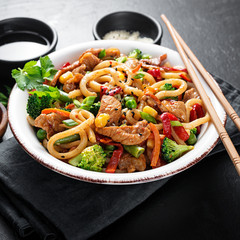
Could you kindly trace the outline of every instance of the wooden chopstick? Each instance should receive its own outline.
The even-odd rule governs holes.
[[[217,87],[212,77],[206,70],[194,54],[181,37],[178,33],[174,28],[175,27],[171,26],[177,38],[184,50],[195,66],[198,70],[209,86],[214,93],[217,98],[222,105],[229,116],[235,124],[237,127],[240,132],[240,119],[239,117],[233,108],[227,100],[220,89]]]
[[[182,59],[194,84],[198,91],[199,95],[200,95],[205,107],[208,112],[215,127],[232,161],[237,171],[239,176],[240,176],[240,159],[239,155],[234,146],[227,132],[217,114],[210,100],[203,87],[194,70],[192,66],[177,37],[171,23],[169,21],[166,17],[165,15],[161,15],[162,20],[163,20],[166,25],[173,40]]]

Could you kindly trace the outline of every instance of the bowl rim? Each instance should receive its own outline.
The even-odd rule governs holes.
[[[26,17],[12,17],[14,18],[10,18],[4,19],[0,21],[0,25],[8,24],[11,22],[17,22],[23,20],[25,20],[34,23],[39,23],[46,28],[47,26],[51,32],[53,36],[53,40],[50,43],[50,45],[48,49],[40,55],[35,57],[34,59],[38,59],[41,55],[42,56],[46,55],[52,52],[56,47],[58,40],[58,36],[57,32],[55,28],[49,24],[39,19]],[[7,64],[19,64],[27,62],[33,59],[34,58],[30,58],[22,60],[9,60],[1,59],[0,57],[0,62],[3,62]],[[37,27],[35,33],[39,33]]]
[[[153,44],[155,44],[159,41],[161,40],[163,33],[163,29],[160,23],[156,19],[149,15],[144,13],[131,11],[115,11],[117,12],[112,12],[105,15],[98,19],[93,25],[92,31],[94,36],[97,40],[103,40],[99,35],[97,29],[101,21],[106,18],[112,15],[120,13],[125,13],[139,15],[149,19],[150,20],[154,23],[158,30],[158,34],[154,40],[153,38]]]
[[[61,174],[75,179],[93,183],[121,185],[146,183],[166,178],[181,172],[191,167],[201,160],[212,150],[219,140],[219,136],[212,122],[207,127],[199,142],[198,148],[196,148],[188,153],[186,157],[184,156],[177,160],[160,168],[152,169],[146,171],[140,172],[121,174],[117,173],[111,174],[88,171],[83,169],[72,166],[57,159],[52,156],[44,149],[38,141],[37,144],[37,149],[32,150],[32,144],[37,141],[35,136],[33,136],[33,130],[27,122],[25,114],[24,116],[23,114],[25,125],[26,123],[31,132],[31,142],[22,132],[22,124],[21,126],[21,132],[17,125],[22,123],[15,116],[14,110],[19,110],[19,105],[14,107],[14,103],[19,100],[15,97],[27,96],[27,91],[23,92],[15,85],[9,99],[9,105],[8,109],[9,119],[9,124],[14,136],[25,151],[38,162],[52,170]],[[136,47],[136,41],[117,40],[111,41],[104,40],[100,41],[95,41],[77,44],[58,51],[51,54],[55,66],[57,67],[62,57],[66,60],[67,53],[69,55],[69,59],[74,60],[81,52],[91,47],[105,47],[114,46],[125,49],[124,51],[130,47]],[[171,49],[162,46],[138,42],[137,44],[139,48],[143,50],[145,49],[152,48],[149,52],[157,52],[157,54],[165,52],[174,56],[170,58],[176,57],[180,58],[178,53]],[[225,125],[227,116],[223,108],[208,86],[210,95],[212,96],[221,117],[221,122]],[[207,145],[202,141],[210,139],[210,144]],[[208,133],[211,133],[211,138],[209,138]],[[217,87],[219,87],[217,83],[215,82]],[[158,48],[159,50],[155,49],[153,48]]]

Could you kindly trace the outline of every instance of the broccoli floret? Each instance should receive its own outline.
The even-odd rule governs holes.
[[[193,146],[183,145],[179,145],[174,141],[166,137],[165,137],[163,141],[162,148],[162,155],[164,160],[169,163],[173,161],[181,156],[186,152],[193,149],[194,148]]]
[[[38,117],[41,113],[42,110],[46,108],[50,108],[52,103],[52,97],[49,95],[43,96],[40,98],[36,95],[38,94],[33,94],[28,97],[27,108],[27,113],[34,119]]]
[[[169,83],[165,83],[164,85],[160,87],[160,90],[176,90],[176,88],[171,85],[173,84]]]
[[[96,116],[97,115],[100,108],[101,102],[100,101],[96,103],[93,103],[89,110],[89,111],[95,115]]]
[[[100,145],[94,144],[96,145],[90,146],[88,147],[83,150],[79,156],[80,161],[79,162],[78,167],[88,170],[94,171],[98,171],[98,172],[102,171],[102,166],[105,164],[106,160],[106,155],[103,149]]]
[[[34,95],[30,95],[28,98],[27,107],[27,113],[34,119],[38,117],[41,113],[41,107],[40,100],[35,93]]]

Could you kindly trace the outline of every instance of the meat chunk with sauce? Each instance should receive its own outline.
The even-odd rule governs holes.
[[[65,127],[61,126],[60,124],[61,124],[63,120],[67,119],[67,117],[65,117],[57,113],[52,113],[48,114],[42,114],[38,116],[35,120],[35,127],[41,128],[47,132],[47,136],[48,140],[54,134],[65,130]]]
[[[121,103],[115,98],[111,96],[107,95],[103,95],[101,101],[101,105],[99,111],[97,115],[97,118],[100,114],[104,113],[110,115],[110,118],[106,126],[109,126],[113,124],[116,125],[118,125],[119,120],[122,114],[122,110]]]
[[[136,145],[141,143],[146,140],[149,136],[150,134],[150,130],[149,130],[147,121],[143,120],[132,126],[127,126],[113,127],[115,126],[100,128],[95,128],[98,133],[111,138],[113,141],[118,142],[125,145]]]
[[[161,102],[161,107],[160,107],[162,112],[169,112],[176,116],[178,118],[183,122],[186,122],[187,117],[186,114],[186,108],[184,102],[180,101],[176,101],[172,100],[168,101],[169,100],[164,100],[162,101]]]
[[[129,173],[136,171],[144,171],[146,168],[146,160],[144,155],[142,154],[138,157],[140,158],[136,158],[131,155],[127,153],[124,153],[120,159],[118,166],[120,170],[127,170],[128,174]]]
[[[110,48],[106,49],[106,55],[101,59],[104,60],[112,60],[117,58],[120,57],[120,50],[117,48]]]
[[[167,58],[167,54],[165,54],[161,55],[161,56],[157,58],[147,59],[141,59],[140,62],[142,62],[142,67],[145,68],[150,69],[148,68],[160,67],[163,61]]]
[[[128,58],[126,62],[125,63],[129,68],[133,69],[137,67],[139,63],[139,61],[137,59],[133,58]]]
[[[79,61],[80,65],[85,64],[86,68],[86,71],[92,71],[94,67],[100,63],[101,61],[100,59],[90,52],[87,52],[83,54],[79,59]]]
[[[198,93],[196,92],[195,88],[190,88],[192,89],[187,90],[184,95],[183,100],[183,102],[186,102],[191,99],[196,98],[198,99],[199,97]]]

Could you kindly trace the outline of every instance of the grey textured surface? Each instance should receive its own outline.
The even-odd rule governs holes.
[[[240,7],[240,1],[236,0],[172,0],[168,1],[164,0],[132,1],[127,0],[115,1],[107,0],[103,1],[93,0],[84,0],[79,1],[75,0],[65,0],[53,1],[49,0],[35,1],[9,0],[0,2],[0,20],[12,17],[33,17],[47,22],[56,28],[59,38],[57,50],[73,44],[93,40],[92,31],[92,26],[94,22],[102,16],[113,11],[126,10],[137,11],[148,14],[156,18],[163,26],[163,32],[162,45],[171,48],[175,49],[173,42],[166,28],[160,18],[160,14],[164,13],[169,19],[177,30],[208,71],[233,84],[236,88],[240,88],[239,70],[240,50],[240,17],[239,13]],[[131,222],[143,220],[145,215],[149,220],[153,214],[161,208],[157,200],[162,197],[162,191],[158,192],[144,205],[142,209],[138,209],[135,213],[129,216]],[[17,239],[0,216],[0,238],[9,240]],[[169,196],[181,196],[173,193],[176,189],[171,187],[165,190]],[[187,184],[181,176],[178,179],[180,184]],[[196,182],[200,179],[195,178]],[[187,191],[191,191],[190,187]]]

